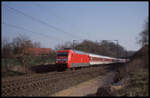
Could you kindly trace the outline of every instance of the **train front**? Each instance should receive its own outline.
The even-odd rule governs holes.
[[[68,61],[70,52],[69,50],[59,50],[57,51],[56,52],[56,61],[55,62],[57,69],[64,69],[68,68],[69,59]]]

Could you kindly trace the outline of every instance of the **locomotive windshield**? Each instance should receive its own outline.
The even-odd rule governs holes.
[[[64,53],[57,53],[57,56],[68,56],[68,55],[67,51],[66,53],[62,52]]]

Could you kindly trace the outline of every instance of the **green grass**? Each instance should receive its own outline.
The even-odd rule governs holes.
[[[46,56],[44,57],[40,57],[36,56],[38,57],[30,57],[26,58],[26,62],[28,65],[29,66],[42,64],[47,63],[54,63],[55,59],[55,58],[50,57]],[[2,57],[2,63],[1,61],[2,67],[2,69],[5,65],[6,67],[6,64],[11,65],[9,66],[20,65],[21,67],[22,64],[18,61],[20,60],[14,59],[5,59],[5,62],[3,58]]]
[[[2,75],[1,76],[3,77],[12,76],[23,75],[24,72],[20,73],[22,72],[12,71],[11,66],[20,66],[24,67],[23,64],[20,63],[19,60],[15,59],[3,59],[2,57],[1,61],[2,59],[1,64]],[[29,67],[36,66],[41,64],[50,63],[54,63],[55,60],[56,59],[48,56],[39,57],[38,55],[37,57],[35,56],[33,57],[29,57],[25,59],[25,61],[27,66],[25,67],[31,68]],[[6,69],[6,65],[8,65],[8,70]]]
[[[9,59],[11,58],[7,59],[3,59],[2,57],[2,63],[1,61],[2,66],[5,66],[6,64],[13,65],[21,65],[19,61],[15,59]]]
[[[15,76],[24,75],[24,73],[14,71],[10,71],[10,70],[6,72],[2,72],[1,77],[4,77],[2,78],[9,76]]]
[[[149,84],[148,81],[149,77],[148,74],[148,70],[146,69],[140,69],[135,72],[131,72],[129,73],[130,79],[130,80],[127,86],[124,88],[120,90],[115,94],[118,96],[146,96],[150,95],[148,93],[148,88]]]

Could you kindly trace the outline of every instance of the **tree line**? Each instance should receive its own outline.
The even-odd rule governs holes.
[[[46,55],[42,56],[44,55],[38,56],[39,57],[33,55],[30,51],[26,51],[29,49],[27,48],[40,48],[42,47],[40,43],[41,42],[33,42],[28,36],[22,35],[20,35],[16,37],[11,41],[9,41],[8,38],[4,38],[2,41],[2,50],[1,48],[2,56],[2,61],[4,65],[6,70],[8,71],[9,67],[8,65],[9,65],[8,63],[13,60],[14,62],[18,62],[23,66],[25,67],[23,68],[26,69],[30,66],[32,66],[31,62],[33,63],[34,61],[38,62],[42,62],[47,60],[51,61],[48,59],[53,59],[55,55],[54,51],[53,50],[49,53],[51,54]],[[25,70],[25,74],[27,71]],[[13,65],[12,63],[11,65]]]
[[[79,43],[67,42],[65,44],[61,45],[58,45],[54,48],[57,50],[61,49],[70,48],[77,50],[86,52],[96,54],[108,56],[115,57],[126,57],[128,53],[127,49],[126,51],[124,47],[119,44],[117,44],[114,42],[109,41],[105,40],[101,41],[102,42],[97,42],[89,40],[83,40],[83,41]],[[131,50],[130,53],[131,55]]]

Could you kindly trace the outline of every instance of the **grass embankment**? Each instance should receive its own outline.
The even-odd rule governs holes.
[[[149,95],[148,91],[149,81],[148,83],[149,75],[149,59],[148,46],[145,46],[138,51],[131,57],[129,62],[125,64],[121,67],[117,69],[116,73],[113,79],[113,83],[105,87],[101,87],[97,92],[97,95],[95,96],[147,96]],[[120,82],[123,80],[124,80],[124,82]],[[114,85],[117,84],[119,85]]]
[[[127,86],[124,88],[123,88],[116,93],[115,95],[118,96],[148,96],[148,85],[149,87],[148,78],[148,74],[149,76],[148,71],[147,69],[140,69],[134,72],[129,72],[129,75],[130,79]]]
[[[122,76],[128,75],[129,77],[128,85],[118,91],[115,95],[118,96],[147,96],[149,95],[148,91],[149,81],[148,83],[149,75],[149,59],[148,46],[144,46],[144,47],[140,49],[140,50],[135,53],[135,54],[131,59],[131,60],[124,68],[120,69],[120,73],[121,71],[123,75]],[[123,74],[126,73],[128,74]],[[123,71],[124,69],[124,73]]]
[[[24,75],[23,71],[22,73],[20,72],[8,70],[7,72],[2,72],[2,75],[0,75],[4,78],[5,77],[11,76],[15,76]]]
[[[0,76],[4,77],[13,76],[25,75],[25,69],[23,64],[17,59],[11,58],[7,59],[3,59],[2,57],[1,67],[2,75]],[[27,66],[26,67],[27,71],[28,70],[33,66],[42,65],[47,64],[54,63],[55,59],[54,61],[54,58],[47,56],[36,56],[34,57],[29,57],[27,58],[25,63],[26,63]]]

